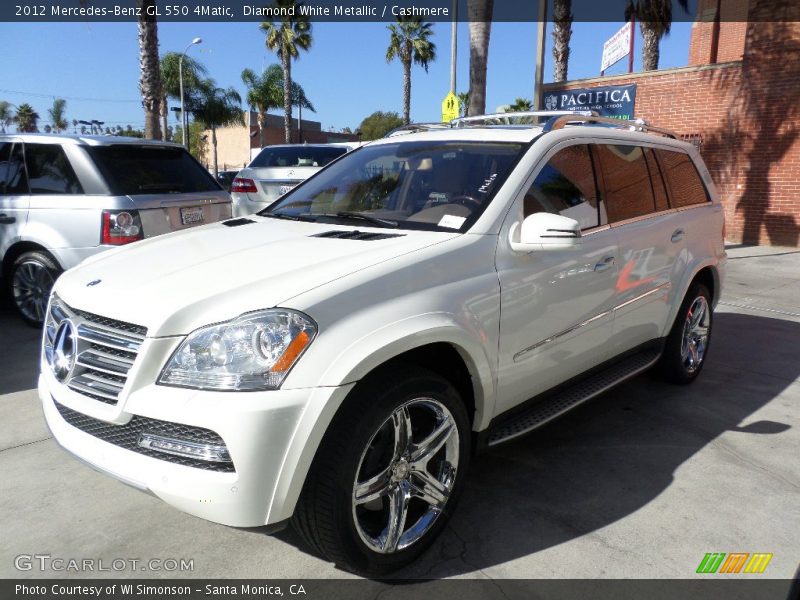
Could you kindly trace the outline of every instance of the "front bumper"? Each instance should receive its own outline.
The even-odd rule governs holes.
[[[222,436],[233,461],[235,472],[218,472],[184,465],[141,454],[100,439],[67,423],[59,411],[56,402],[74,411],[97,418],[97,401],[78,394],[59,384],[47,369],[39,377],[38,389],[47,423],[57,442],[68,451],[97,470],[108,474],[129,485],[152,494],[180,510],[205,519],[227,525],[244,527],[268,525],[283,521],[290,516],[318,442],[331,417],[351,386],[242,393],[208,392],[152,385],[131,392],[113,421],[119,425],[134,415],[209,429]]]

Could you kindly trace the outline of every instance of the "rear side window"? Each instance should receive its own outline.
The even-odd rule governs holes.
[[[26,143],[24,147],[30,191],[32,195],[82,194],[83,190],[61,146],[57,144],[36,144]]]
[[[561,215],[577,220],[580,224],[582,230],[598,226],[599,222],[597,206],[597,197],[592,164],[588,147],[584,145],[576,145],[558,151],[540,171],[524,198],[524,216],[539,212],[547,212]]]
[[[323,167],[336,158],[346,153],[348,149],[344,147],[316,147],[312,146],[302,147],[283,147],[277,146],[263,149],[249,165],[251,167]]]
[[[114,195],[136,195],[174,193],[194,193],[220,190],[220,187],[210,174],[182,148],[166,146],[140,146],[124,144],[105,146],[93,146],[86,149],[105,179]]]
[[[707,190],[694,164],[688,155],[680,152],[660,150],[656,151],[663,172],[669,188],[670,203],[673,208],[677,208],[705,203],[711,201]]]
[[[609,223],[618,222],[652,213],[655,209],[653,194],[649,173],[642,148],[637,146],[619,145],[596,145],[595,149],[597,154],[605,193],[603,197]]]

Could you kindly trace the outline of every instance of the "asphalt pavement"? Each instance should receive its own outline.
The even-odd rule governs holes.
[[[800,558],[800,251],[792,248],[730,247],[728,281],[715,317],[713,339],[704,372],[691,387],[673,387],[643,375],[594,400],[536,433],[475,458],[460,505],[444,534],[418,562],[397,575],[404,578],[692,578],[706,552],[772,552],[773,557],[763,575],[746,577],[791,578]],[[35,390],[40,332],[22,324],[7,308],[0,311],[0,555],[0,578],[81,577],[118,577],[352,578],[307,550],[291,529],[270,537],[261,529],[234,529],[195,518],[94,471],[61,450],[48,433]],[[102,560],[107,567],[116,559],[126,560],[125,568],[111,572],[53,570],[53,558]],[[191,570],[166,570],[170,559],[191,561]],[[141,571],[141,563],[161,560],[162,569]],[[46,560],[24,558],[34,555],[50,555]]]

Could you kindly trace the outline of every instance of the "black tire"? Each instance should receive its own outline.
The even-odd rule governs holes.
[[[690,288],[682,303],[666,341],[664,351],[658,365],[658,372],[661,378],[671,383],[683,385],[691,383],[697,378],[706,362],[713,329],[713,311],[711,305],[712,299],[709,291],[703,284],[695,283]],[[693,361],[691,351],[687,356],[687,347],[684,343],[685,336],[691,325],[692,315],[689,311],[703,305],[705,306],[707,325],[707,335],[699,356],[699,361]]]
[[[24,252],[14,262],[9,272],[8,283],[9,296],[14,307],[25,322],[34,327],[41,327],[45,318],[48,299],[54,282],[63,271],[51,254],[43,250]]]
[[[336,415],[321,443],[307,478],[292,520],[294,528],[312,549],[344,569],[367,576],[384,575],[410,563],[427,549],[445,525],[454,508],[461,491],[470,455],[471,432],[468,416],[460,396],[450,383],[436,374],[418,367],[396,365],[366,378],[356,387]],[[401,486],[419,483],[413,464],[405,463],[409,469],[407,479],[394,480],[407,470],[402,464],[380,450],[388,444],[395,443],[388,454],[396,456],[396,436],[392,419],[404,409],[412,431],[411,442],[417,444],[436,430],[444,430],[443,423],[453,423],[458,436],[448,436],[448,442],[430,456],[426,472],[439,465],[439,472],[452,475],[450,491],[439,512],[418,498],[407,505],[409,518],[399,533],[412,540],[418,524],[433,510],[437,515],[416,540],[401,548],[403,537],[397,536],[396,548],[383,553],[370,546],[363,535],[375,542],[389,539],[392,519],[391,506],[397,506],[398,493],[402,495]],[[373,457],[376,471],[391,474],[386,494],[362,504],[355,500],[356,483],[371,479],[367,465]],[[449,415],[425,429],[425,411],[434,406],[445,407]],[[450,470],[452,464],[442,459],[444,455],[458,459],[454,474]],[[368,526],[387,535],[366,533]],[[429,511],[417,518],[411,507],[418,511]],[[388,456],[388,467],[383,468],[382,456]],[[380,527],[385,515],[387,522],[385,529]]]

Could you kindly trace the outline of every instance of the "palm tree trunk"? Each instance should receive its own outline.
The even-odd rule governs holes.
[[[260,148],[262,148],[266,145],[264,136],[266,127],[266,111],[260,111],[258,114],[258,123],[260,144]]]
[[[291,58],[287,52],[281,52],[281,59],[283,71],[284,97],[284,114],[285,144],[291,143],[291,133],[292,129],[291,116],[292,109],[291,104]]]
[[[161,82],[158,49],[157,20],[155,16],[148,15],[148,7],[155,14],[156,0],[137,0],[137,5],[141,10],[141,15],[138,20],[138,30],[140,75],[139,84],[145,116],[145,125],[144,138],[149,139],[161,139],[159,120],[159,107],[161,103]]]
[[[411,61],[410,56],[408,60],[403,62],[403,109],[403,121],[406,125],[410,123],[410,112],[411,90]]]
[[[467,11],[469,22],[470,54],[470,79],[469,102],[469,115],[485,114],[486,96],[486,79],[493,0],[467,0]]]
[[[658,33],[653,25],[642,21],[640,25],[643,38],[643,69],[646,71],[658,69],[660,55],[659,44],[659,37]]]
[[[572,32],[571,27],[573,17],[571,13],[571,0],[554,0],[553,19],[553,45],[552,52],[554,60],[554,82],[562,82],[567,80],[568,66],[570,51],[569,44]]]
[[[168,140],[168,116],[169,112],[168,107],[168,100],[166,94],[163,94],[161,103],[160,107],[161,115],[162,139],[166,141]]]
[[[218,164],[217,143],[216,128],[213,124],[211,128],[212,136],[213,156],[213,160],[214,174],[215,180],[218,176]]]

